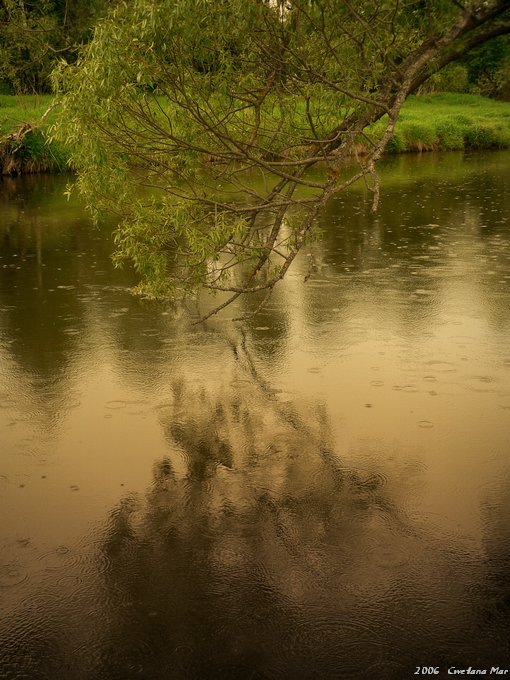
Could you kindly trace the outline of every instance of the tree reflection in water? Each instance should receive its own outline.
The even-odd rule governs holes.
[[[161,411],[161,422],[173,453],[154,464],[153,484],[144,498],[128,495],[112,511],[105,525],[95,534],[90,559],[68,567],[67,578],[75,577],[78,585],[74,593],[56,598],[61,578],[40,595],[47,604],[13,618],[5,643],[11,654],[7,677],[44,679],[64,672],[66,680],[93,678],[100,680],[162,679],[337,678],[410,677],[417,665],[485,667],[504,662],[506,652],[501,614],[488,616],[483,604],[491,564],[466,548],[461,539],[430,531],[430,521],[412,514],[412,497],[420,472],[419,464],[369,462],[364,470],[351,468],[337,456],[324,407],[295,404],[278,395],[259,377],[243,342],[233,347],[240,370],[233,384],[203,387],[175,381],[173,403]],[[27,622],[29,612],[39,612]]]

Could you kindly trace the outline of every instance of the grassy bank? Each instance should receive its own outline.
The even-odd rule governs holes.
[[[387,148],[388,153],[395,153],[446,150],[510,148],[510,103],[496,101],[475,95],[446,93],[426,96],[413,96],[408,99],[401,113],[394,135]],[[382,126],[383,120],[376,125]]]
[[[418,152],[432,150],[449,150],[510,148],[510,103],[497,102],[480,96],[461,94],[439,94],[435,95],[410,97],[403,109],[393,138],[387,148],[388,153]],[[41,127],[31,130],[20,139],[12,139],[2,145],[1,140],[19,129],[23,123],[36,125],[53,101],[52,96],[16,96],[0,95],[0,174],[15,174],[27,172],[61,171],[65,169],[68,155],[61,146],[48,143],[45,132],[52,121],[52,113],[48,115]],[[384,126],[384,121],[380,121],[375,128]]]
[[[64,170],[66,166],[68,155],[62,147],[55,144],[47,143],[46,131],[52,120],[51,111],[46,118],[42,126],[36,126],[53,102],[53,97],[49,95],[19,96],[0,95],[0,174],[14,174],[44,172],[59,172]]]

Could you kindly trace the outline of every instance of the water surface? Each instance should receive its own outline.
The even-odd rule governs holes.
[[[63,198],[66,178],[44,176],[1,181],[0,198],[0,677],[16,680],[72,680],[310,678],[412,678],[417,666],[438,666],[445,678],[448,668],[509,668],[510,554],[510,155],[494,153],[474,155],[436,154],[390,159],[384,164],[380,211],[371,216],[370,197],[358,188],[330,203],[322,220],[323,240],[305,251],[262,313],[240,324],[229,320],[256,305],[252,300],[203,325],[191,326],[187,314],[131,296],[132,274],[112,269],[110,227],[94,231],[80,203]],[[201,300],[199,312],[215,303]]]

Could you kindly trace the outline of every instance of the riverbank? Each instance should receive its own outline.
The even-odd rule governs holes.
[[[396,126],[395,133],[387,148],[387,153],[420,152],[424,151],[479,150],[510,148],[510,102],[501,102],[475,95],[446,93],[424,96],[410,96],[403,108]],[[377,125],[383,125],[382,120]]]
[[[399,153],[449,150],[510,148],[510,102],[500,102],[474,95],[446,93],[433,95],[410,97],[403,108],[394,135],[387,148],[387,153]],[[66,168],[69,154],[62,146],[48,139],[48,129],[52,122],[52,111],[48,114],[42,124],[37,124],[52,105],[53,97],[49,95],[10,96],[0,94],[0,175],[42,172],[63,172]],[[384,119],[377,123],[376,128],[384,125]]]
[[[51,142],[48,137],[48,130],[53,120],[52,105],[56,99],[50,95],[32,95],[20,96],[0,95],[0,175],[12,175],[47,172],[62,172],[66,170],[69,154],[61,145]]]

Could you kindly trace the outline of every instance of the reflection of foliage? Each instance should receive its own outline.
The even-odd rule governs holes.
[[[368,457],[364,470],[350,467],[338,456],[325,409],[283,400],[261,376],[244,337],[232,345],[237,367],[219,386],[194,387],[175,379],[172,403],[160,418],[170,446],[169,455],[155,464],[152,486],[144,499],[128,495],[113,509],[100,533],[91,559],[90,548],[84,561],[90,569],[79,574],[77,595],[66,599],[61,596],[26,626],[21,614],[8,631],[0,625],[0,661],[7,658],[7,670],[22,668],[31,680],[47,680],[64,668],[67,680],[92,677],[102,680],[237,680],[241,678],[280,679],[404,677],[419,658],[432,659],[439,665],[450,663],[453,650],[457,664],[489,664],[505,647],[495,628],[501,621],[478,615],[479,561],[450,538],[425,531],[409,514],[411,479],[421,470],[412,463],[388,470]]]
[[[162,422],[173,452],[154,466],[154,482],[144,502],[129,498],[112,513],[102,550],[111,566],[106,576],[105,592],[110,598],[112,624],[127,646],[142,637],[151,650],[143,659],[149,677],[162,677],[171,670],[175,678],[256,678],[370,677],[376,669],[394,668],[397,678],[414,659],[433,654],[438,663],[446,662],[454,639],[464,641],[457,649],[458,658],[483,658],[487,638],[476,639],[468,586],[477,574],[476,561],[465,555],[461,567],[451,563],[457,547],[449,547],[424,532],[406,516],[406,488],[412,467],[393,474],[390,483],[374,461],[364,470],[348,468],[336,454],[326,414],[320,406],[313,411],[278,399],[258,373],[243,341],[235,347],[237,360],[253,377],[247,381],[245,370],[234,376],[228,392],[193,389],[178,381],[174,386],[174,405]],[[134,613],[125,617],[126,606]]]
[[[106,584],[107,591],[119,593],[112,605],[114,610],[129,602],[142,603],[145,634],[156,642],[152,649],[152,670],[173,668],[176,678],[249,677],[310,677],[317,666],[323,677],[332,677],[335,668],[363,667],[364,657],[375,660],[378,632],[356,622],[346,623],[342,609],[350,620],[353,601],[381,597],[390,585],[385,574],[379,574],[373,559],[377,551],[376,535],[385,521],[398,539],[381,547],[389,561],[407,562],[405,543],[412,533],[379,471],[344,470],[332,447],[325,413],[299,414],[295,406],[282,404],[249,381],[239,384],[232,395],[213,395],[176,385],[173,417],[163,424],[176,453],[155,465],[153,486],[144,503],[126,502],[112,515],[109,535],[103,549],[112,565]],[[122,635],[131,640],[131,623],[119,621],[117,625],[128,624]],[[354,570],[351,592],[344,590]],[[368,640],[373,632],[375,639],[373,648]],[[145,575],[140,583],[135,574]]]

